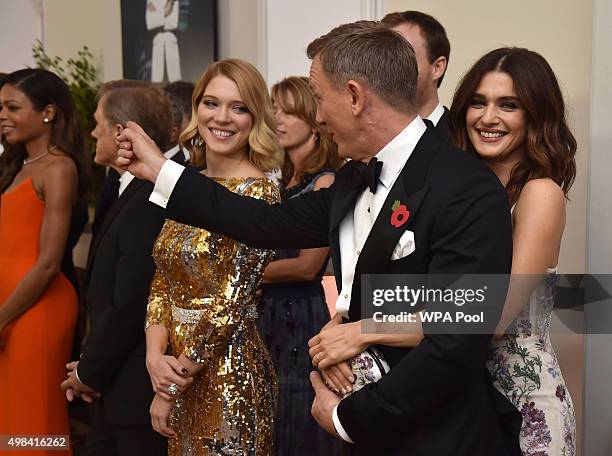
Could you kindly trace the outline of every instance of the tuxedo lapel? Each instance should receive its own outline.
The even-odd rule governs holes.
[[[428,129],[423,135],[417,144],[411,156],[393,185],[383,205],[363,247],[356,264],[349,311],[350,320],[358,320],[361,311],[360,307],[361,297],[361,274],[384,274],[388,269],[393,251],[403,233],[413,225],[421,205],[427,194],[429,187],[426,183],[427,176],[430,164],[440,144],[439,140],[434,132]],[[399,226],[394,226],[392,222],[393,206],[397,204],[405,206],[409,213],[408,220]]]
[[[87,280],[89,280],[94,259],[101,241],[110,226],[117,215],[121,210],[133,196],[141,186],[142,182],[134,178],[128,185],[118,199],[113,203],[104,217],[97,234],[93,240],[88,257],[87,268]]]

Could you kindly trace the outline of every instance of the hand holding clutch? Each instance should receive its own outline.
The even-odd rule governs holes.
[[[339,324],[324,327],[319,334],[310,339],[308,344],[310,348],[309,352],[314,366],[320,369],[325,369],[331,366],[350,359],[362,352],[366,349],[367,345],[364,340],[361,330],[361,321]]]

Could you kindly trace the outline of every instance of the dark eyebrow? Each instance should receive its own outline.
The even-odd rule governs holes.
[[[511,102],[520,103],[520,101],[518,97],[512,96],[502,96],[497,99],[497,102]],[[472,95],[473,100],[474,99],[483,100],[487,98],[485,96],[477,92]]]
[[[503,96],[505,97],[501,97],[497,100],[500,102],[511,102],[520,103],[520,100],[517,98],[519,97],[509,96]]]

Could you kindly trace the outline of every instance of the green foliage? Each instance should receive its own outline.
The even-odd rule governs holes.
[[[53,72],[63,79],[69,87],[80,116],[82,131],[88,149],[92,157],[95,152],[95,145],[90,135],[95,126],[94,115],[97,104],[97,94],[101,84],[98,71],[93,62],[94,58],[88,47],[84,46],[78,53],[78,57],[69,59],[65,61],[59,56],[52,57],[47,54],[41,42],[37,40],[32,50],[36,68],[45,69]],[[96,195],[104,178],[104,169],[95,165],[90,194]]]

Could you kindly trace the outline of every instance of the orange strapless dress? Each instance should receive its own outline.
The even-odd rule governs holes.
[[[69,435],[69,430],[67,401],[60,387],[61,382],[66,378],[65,364],[69,361],[78,308],[76,291],[63,274],[59,273],[38,301],[11,325],[10,332],[4,351],[0,353],[0,436],[35,435]],[[39,237],[43,219],[44,204],[36,195],[30,178],[0,197],[0,307],[36,262],[39,252]],[[0,455],[14,454],[20,456],[25,454],[54,456],[69,455],[70,451],[27,451],[13,452],[0,450]]]

